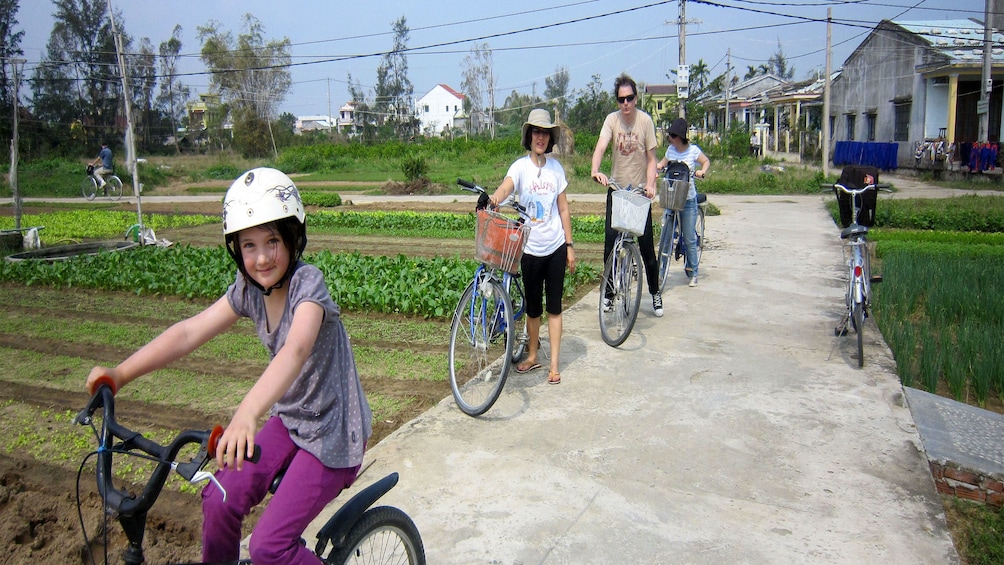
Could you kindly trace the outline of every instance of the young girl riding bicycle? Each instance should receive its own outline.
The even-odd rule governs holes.
[[[212,483],[203,490],[203,560],[207,562],[235,561],[239,556],[242,519],[265,497],[274,478],[284,471],[284,478],[255,527],[250,544],[251,559],[257,564],[292,564],[321,563],[318,557],[300,543],[300,536],[312,519],[357,477],[371,430],[371,412],[362,390],[349,339],[320,270],[299,260],[306,244],[305,213],[299,194],[290,178],[276,169],[258,168],[243,173],[228,189],[222,210],[226,248],[238,267],[236,278],[223,297],[197,315],[175,324],[114,368],[94,367],[86,379],[89,391],[101,375],[110,377],[118,389],[139,376],[162,368],[189,353],[232,326],[240,317],[250,317],[263,344],[270,352],[271,362],[243,399],[219,441],[216,456],[219,469],[217,479],[227,493],[227,500]],[[256,464],[249,461],[255,445],[261,446],[261,458]],[[260,430],[257,422],[270,413]]]

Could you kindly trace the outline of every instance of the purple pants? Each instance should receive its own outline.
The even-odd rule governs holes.
[[[281,564],[285,565],[320,564],[320,560],[300,542],[300,537],[308,525],[330,501],[355,481],[360,467],[334,469],[326,467],[311,454],[297,447],[291,439],[288,431],[278,417],[271,417],[255,436],[255,444],[261,446],[261,458],[256,465],[245,461],[241,472],[229,467],[217,472],[216,477],[227,493],[227,500],[223,501],[222,493],[211,482],[203,491],[203,562],[236,561],[239,557],[242,521],[252,508],[263,500],[275,476],[286,468],[282,482],[255,527],[250,544],[251,559],[256,565]]]

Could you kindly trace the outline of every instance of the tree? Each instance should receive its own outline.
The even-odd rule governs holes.
[[[475,133],[479,133],[487,129],[491,138],[495,137],[494,92],[496,83],[494,75],[492,51],[486,42],[475,46],[465,58],[464,63],[463,80],[461,86],[466,97],[465,106],[469,105],[469,114],[468,128],[476,127]]]
[[[271,132],[271,121],[291,87],[290,64],[290,39],[265,41],[263,24],[251,14],[245,14],[242,21],[247,31],[234,39],[230,32],[221,30],[219,22],[211,21],[205,26],[198,27],[198,38],[202,43],[201,58],[211,72],[210,87],[220,93],[223,103],[230,107],[235,147],[248,157],[262,157],[275,150],[275,142]]]
[[[567,113],[569,104],[567,98],[568,94],[569,74],[567,67],[558,66],[555,70],[554,74],[545,78],[545,87],[544,98],[552,105],[554,118],[557,122],[559,116],[563,119],[567,118]]]
[[[375,109],[378,113],[377,120],[380,125],[386,125],[386,130],[393,133],[400,139],[409,139],[417,134],[420,122],[415,115],[413,102],[414,88],[408,77],[408,66],[406,54],[409,31],[404,15],[393,23],[394,41],[392,50],[384,54],[381,62],[377,69],[377,77],[375,89]]]
[[[117,61],[115,44],[107,14],[107,3],[103,0],[53,0],[56,10],[53,15],[55,20],[45,53],[31,80],[33,94],[32,105],[36,118],[60,134],[53,137],[62,144],[67,138],[78,145],[72,151],[91,151],[98,140],[110,137],[115,131],[122,88]],[[71,128],[74,123],[82,124],[83,137],[77,137]],[[131,41],[123,34],[123,45],[127,50]],[[116,12],[116,21],[121,26],[124,19]]]
[[[142,38],[138,52],[129,56],[130,80],[129,85],[133,93],[133,110],[138,119],[134,120],[141,145],[149,151],[153,146],[151,130],[155,123],[160,121],[154,112],[154,94],[157,82],[156,63],[157,56],[154,52],[152,44],[148,38]]]
[[[157,103],[162,112],[167,116],[169,120],[176,153],[180,153],[180,146],[178,138],[178,123],[182,121],[182,112],[190,94],[188,87],[180,84],[176,77],[177,67],[182,45],[181,38],[182,29],[181,25],[176,25],[172,32],[171,38],[159,44],[159,65],[162,78],[160,92],[157,98]]]
[[[574,131],[599,132],[606,116],[615,106],[612,95],[604,89],[600,75],[592,75],[592,79],[582,95],[577,98],[575,105],[570,109],[567,123]]]
[[[783,51],[780,40],[778,40],[778,50],[768,60],[767,66],[768,72],[771,72],[781,78],[789,81],[794,75],[795,71],[794,67],[788,67],[788,63]]]
[[[707,82],[710,75],[710,70],[707,64],[703,59],[699,59],[698,62],[690,67],[690,81],[692,85],[696,86],[695,91],[700,93],[707,86]]]
[[[15,32],[14,28],[19,24],[16,15],[19,9],[19,0],[0,0],[0,61],[2,65],[0,69],[0,112],[4,117],[0,123],[0,133],[4,139],[10,139],[12,135],[10,119],[13,115],[14,103],[14,79],[15,65],[20,65],[13,60],[23,56],[23,51],[19,45],[24,34],[23,30]]]
[[[370,106],[366,101],[365,94],[358,80],[354,81],[350,72],[347,76],[348,91],[353,104],[353,133],[360,133],[364,141],[371,142],[375,139],[376,133],[376,129],[374,123],[370,118],[371,111]]]

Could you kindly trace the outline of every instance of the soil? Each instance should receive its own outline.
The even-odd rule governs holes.
[[[104,562],[105,535],[108,542],[108,563],[118,563],[126,540],[113,516],[105,520],[91,474],[78,479],[76,467],[44,463],[19,450],[0,454],[0,542],[6,551],[3,562],[13,565],[48,563],[88,564]],[[200,557],[201,513],[197,496],[165,489],[150,513],[144,546],[147,564],[197,561]],[[414,255],[469,255],[472,251],[469,240],[441,241],[434,248],[421,239],[313,235],[306,251],[352,249],[362,253],[387,254],[389,250],[405,250]],[[370,382],[364,379],[364,388],[387,396],[414,400],[395,420],[375,422],[373,445],[450,394],[447,382],[388,381]],[[3,412],[11,401],[36,406],[44,420],[45,414],[79,410],[87,401],[84,393],[59,392],[51,388],[6,383],[0,392],[0,434],[20,434]],[[131,427],[152,426],[169,429],[206,429],[208,422],[228,421],[230,414],[217,414],[181,409],[162,410],[153,405],[120,401],[116,406],[119,419]],[[16,335],[0,333],[0,347],[30,350],[45,356],[67,355],[90,359],[125,358],[127,349],[38,340],[27,343]],[[222,240],[218,223],[206,226],[166,231],[157,235],[179,244],[219,245]],[[352,209],[364,209],[467,212],[469,204],[412,202],[356,205]],[[262,368],[238,364],[223,367],[195,358],[189,358],[174,366],[236,378]],[[144,203],[144,212],[220,214],[218,202],[200,203]],[[599,262],[602,244],[576,245],[579,260]],[[577,214],[602,214],[602,204],[584,204],[573,212]],[[55,319],[89,314],[68,310],[52,311]],[[245,522],[245,533],[249,533],[258,516],[255,511]],[[25,214],[52,211],[39,206],[27,206]],[[81,521],[90,540],[90,548],[81,533]],[[66,425],[49,420],[38,425]],[[162,325],[163,320],[150,320],[150,326]],[[12,213],[9,207],[0,207],[0,213]],[[79,487],[81,501],[78,516],[77,492]],[[131,210],[131,204],[121,204],[122,209]]]

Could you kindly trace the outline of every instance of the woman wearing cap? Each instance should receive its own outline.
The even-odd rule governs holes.
[[[529,153],[512,164],[500,186],[489,198],[492,205],[496,206],[514,193],[519,203],[527,209],[530,231],[521,262],[521,270],[524,281],[529,341],[527,356],[516,368],[517,372],[524,373],[540,368],[538,357],[540,325],[545,302],[548,315],[548,328],[550,340],[550,360],[548,384],[560,384],[559,359],[562,325],[562,297],[566,267],[574,273],[575,261],[569,209],[565,191],[567,182],[563,168],[557,160],[548,156],[557,141],[558,126],[552,123],[548,111],[534,108],[522,128],[522,145]]]
[[[696,178],[704,178],[707,174],[710,167],[710,160],[696,144],[689,143],[688,134],[688,122],[683,118],[676,118],[671,124],[668,130],[670,142],[666,150],[665,157],[659,161],[657,165],[659,169],[665,168],[669,162],[679,161],[684,162]],[[692,177],[686,203],[681,214],[682,232],[686,250],[685,269],[689,282],[689,287],[696,287],[698,283],[698,260],[696,234],[697,204],[697,194],[696,185]]]
[[[264,499],[274,478],[285,470],[284,479],[255,526],[249,549],[255,564],[321,564],[320,560],[300,542],[300,536],[312,519],[357,477],[371,430],[371,412],[359,381],[349,339],[320,270],[299,260],[306,243],[305,216],[299,193],[290,178],[276,169],[258,168],[243,173],[227,191],[222,209],[226,246],[239,271],[224,296],[196,316],[176,323],[114,368],[94,367],[86,380],[89,391],[100,377],[111,377],[116,390],[138,377],[161,368],[191,352],[245,317],[251,318],[261,341],[270,352],[270,363],[241,402],[218,443],[216,478],[227,494],[226,498],[212,482],[203,491],[203,562],[235,562],[239,557],[243,518]],[[262,447],[259,462],[247,461],[257,444]],[[256,423],[270,412],[270,416],[258,431]]]

